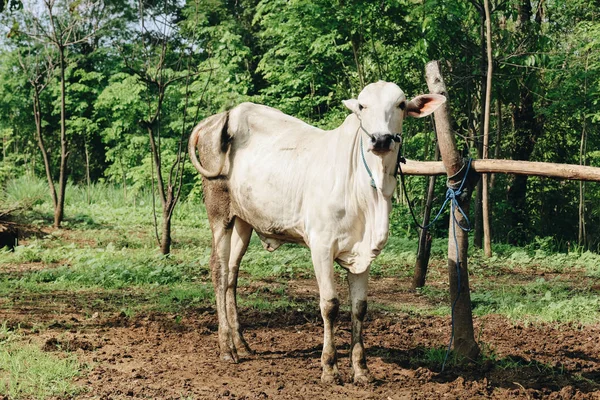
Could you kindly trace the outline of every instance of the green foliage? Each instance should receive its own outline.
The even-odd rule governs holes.
[[[481,125],[482,103],[481,96],[485,65],[482,49],[482,15],[477,2],[443,1],[349,2],[261,0],[191,0],[183,3],[169,2],[146,4],[142,14],[134,3],[106,3],[102,34],[68,47],[66,54],[66,122],[71,182],[80,183],[90,180],[121,185],[125,197],[134,202],[152,190],[152,165],[147,122],[152,120],[160,92],[164,89],[160,119],[152,130],[160,145],[162,171],[169,171],[178,151],[179,139],[189,134],[193,125],[203,118],[248,100],[270,105],[326,129],[338,126],[348,113],[340,101],[357,95],[364,84],[381,79],[398,82],[409,98],[426,91],[422,66],[431,59],[441,59],[451,102],[459,146],[468,146],[473,156]],[[492,115],[492,130],[500,123],[500,136],[492,139],[490,150],[501,158],[516,158],[519,149],[531,145],[530,160],[600,166],[598,95],[600,91],[600,30],[598,5],[581,0],[544,2],[527,22],[519,22],[519,2],[512,0],[495,4],[491,15],[494,57],[493,98],[501,102],[502,115]],[[26,171],[45,177],[44,165],[35,138],[32,77],[57,61],[55,45],[33,41],[21,33],[33,24],[31,10],[7,9],[1,16],[3,29],[0,41],[0,150],[0,186]],[[492,193],[492,227],[497,242],[514,242],[518,235],[530,243],[536,237],[554,236],[561,251],[572,250],[575,243],[595,252],[600,248],[600,190],[597,184],[586,184],[584,201],[587,233],[586,243],[579,243],[577,227],[579,184],[529,178],[521,211],[509,201],[513,178],[498,175]],[[59,175],[60,89],[57,69],[50,68],[39,76],[42,133],[50,154],[50,173],[55,180]],[[403,154],[412,159],[431,159],[435,145],[429,119],[405,121]],[[93,24],[79,24],[86,16],[79,2],[64,1],[55,10],[61,22],[78,22],[76,35],[91,34]],[[398,199],[391,220],[392,236],[413,237],[417,234],[404,201]],[[541,132],[518,132],[512,128],[525,93],[533,94],[532,115]],[[183,195],[201,199],[201,184],[188,162],[183,171]],[[408,192],[419,218],[427,179],[409,178]],[[443,179],[438,179],[434,207],[441,204],[445,189]],[[446,215],[433,229],[436,236],[446,235]],[[508,218],[517,211],[528,217],[528,223],[520,224]],[[143,16],[145,28],[155,24],[165,29],[141,29]],[[588,137],[580,157],[582,132]],[[43,25],[48,17],[40,16]]]

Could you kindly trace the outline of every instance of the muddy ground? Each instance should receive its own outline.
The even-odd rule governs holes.
[[[428,349],[446,347],[450,336],[450,319],[399,312],[371,311],[364,332],[369,365],[376,381],[368,387],[358,387],[351,383],[348,351],[350,340],[350,317],[347,311],[342,313],[337,330],[340,368],[346,382],[342,385],[323,385],[320,381],[320,354],[322,339],[322,327],[317,308],[317,288],[313,280],[289,281],[289,296],[306,303],[308,311],[290,310],[284,313],[261,312],[246,310],[242,313],[246,338],[257,354],[236,364],[225,364],[219,360],[217,350],[216,316],[212,308],[192,309],[185,315],[151,314],[130,317],[114,312],[82,313],[69,301],[71,294],[54,293],[51,298],[14,302],[15,307],[0,307],[0,319],[19,326],[30,340],[38,342],[48,351],[60,354],[66,350],[73,352],[89,367],[76,382],[85,389],[76,398],[113,399],[141,398],[174,399],[387,399],[600,399],[600,324],[588,326],[540,324],[524,324],[510,321],[499,315],[475,318],[476,336],[488,355],[488,360],[451,366],[441,373],[439,363],[426,361],[424,354]],[[400,302],[418,305],[424,298],[409,292],[407,279],[386,278],[374,280],[370,288],[370,300],[382,304]],[[269,282],[253,282],[251,286],[242,289],[246,294]],[[348,300],[342,289],[342,301]],[[42,324],[46,329],[34,329]]]

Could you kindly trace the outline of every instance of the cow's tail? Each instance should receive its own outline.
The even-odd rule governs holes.
[[[207,178],[213,178],[221,175],[224,167],[229,144],[228,127],[228,112],[224,112],[219,114],[209,117],[199,123],[193,130],[190,136],[188,144],[188,150],[191,161],[193,165],[200,174]],[[211,158],[210,165],[217,165],[217,170],[210,171],[201,165],[196,153],[200,153]],[[202,153],[200,144],[205,151]],[[204,160],[205,164],[209,160]]]

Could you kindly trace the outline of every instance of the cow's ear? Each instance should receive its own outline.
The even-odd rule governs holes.
[[[360,109],[358,100],[354,99],[350,99],[348,100],[344,100],[342,101],[345,107],[347,107],[349,110],[358,115],[360,115]]]
[[[411,116],[418,118],[424,117],[432,113],[440,106],[446,101],[446,97],[442,95],[436,94],[424,94],[416,97],[409,101],[406,108],[406,113]]]

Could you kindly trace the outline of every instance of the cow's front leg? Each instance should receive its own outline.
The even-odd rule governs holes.
[[[313,249],[311,253],[320,294],[320,307],[324,325],[324,334],[323,347],[321,361],[323,370],[321,379],[323,383],[334,383],[341,384],[341,379],[337,364],[337,354],[334,337],[334,333],[335,323],[338,317],[340,304],[335,286],[333,263],[333,259],[330,249]]]
[[[232,362],[238,362],[239,360],[234,344],[230,325],[228,320],[226,295],[228,283],[229,261],[232,230],[223,227],[213,233],[213,243],[210,262],[217,310],[218,322],[218,335],[220,355],[222,360]]]
[[[366,384],[374,381],[366,363],[366,358],[362,335],[363,322],[365,318],[367,310],[368,269],[366,272],[359,274],[348,273],[348,278],[352,308],[352,324],[351,359],[355,384]]]

